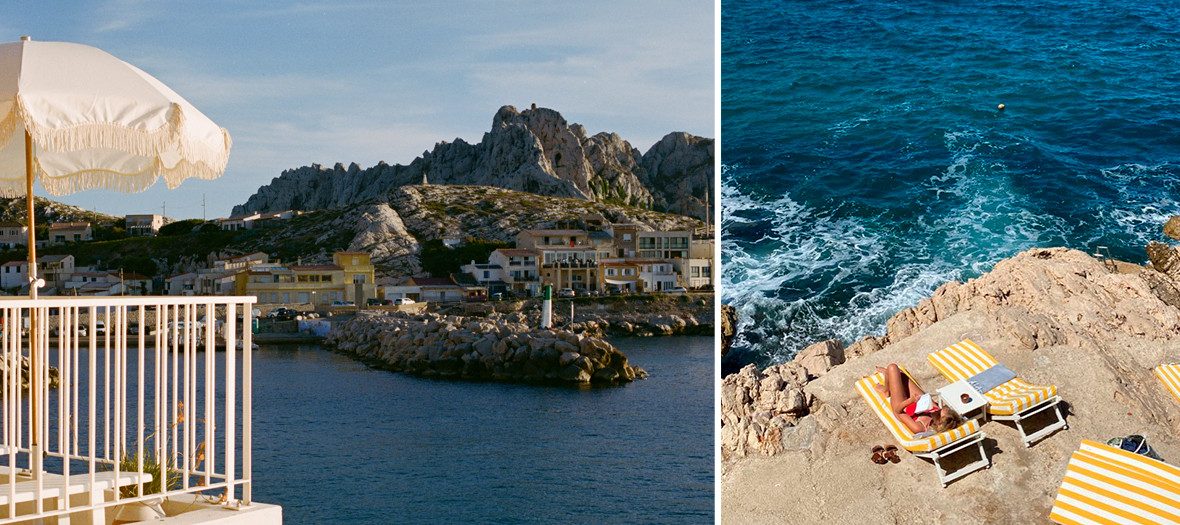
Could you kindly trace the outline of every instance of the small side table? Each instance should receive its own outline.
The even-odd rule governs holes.
[[[980,411],[977,417],[982,417],[987,403],[986,398],[965,380],[961,380],[937,389],[943,403],[953,409],[965,418],[972,419],[972,412]]]

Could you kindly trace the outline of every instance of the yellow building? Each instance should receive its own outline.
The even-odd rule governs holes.
[[[367,252],[336,252],[333,256],[334,265],[309,265],[260,267],[235,274],[235,287],[237,295],[254,295],[262,304],[312,304],[317,307],[331,304],[336,301],[351,301],[361,305],[369,298],[376,298],[375,271]]]

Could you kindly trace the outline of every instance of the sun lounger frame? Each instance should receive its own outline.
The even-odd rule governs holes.
[[[932,436],[914,439],[913,435],[889,409],[888,400],[880,395],[872,386],[883,383],[883,374],[877,373],[859,380],[856,385],[858,391],[878,417],[902,447],[919,457],[933,460],[941,487],[945,488],[948,483],[978,470],[992,467],[982,443],[987,434],[979,430],[979,421],[969,420],[957,428]],[[961,451],[969,450],[972,446],[976,447],[981,459],[970,463],[951,473],[946,473],[940,460]],[[902,368],[903,375],[909,376],[909,372]]]
[[[1025,448],[1031,447],[1034,441],[1046,437],[1059,429],[1069,429],[1060,409],[1060,398],[1055,392],[1055,387],[1045,386],[1040,388],[1053,388],[1054,394],[1041,401],[1007,414],[994,409],[987,394],[1014,382],[1018,385],[1037,386],[1025,383],[1017,378],[984,393],[989,402],[986,415],[993,420],[1014,422]],[[962,381],[999,363],[994,358],[970,339],[964,340],[927,356],[929,362],[949,381]],[[1022,421],[1050,409],[1054,410],[1056,421],[1030,434],[1026,432]],[[953,358],[954,364],[949,363]]]

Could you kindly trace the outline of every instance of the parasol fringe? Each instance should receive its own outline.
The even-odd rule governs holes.
[[[0,148],[10,142],[18,124],[24,124],[38,149],[51,152],[66,152],[94,148],[103,148],[126,152],[139,156],[157,158],[165,151],[176,150],[181,158],[193,163],[200,163],[223,171],[228,161],[232,141],[226,129],[220,128],[222,135],[221,144],[210,144],[200,140],[196,140],[184,132],[186,117],[180,105],[173,102],[166,124],[154,130],[141,130],[117,124],[98,122],[81,123],[61,128],[52,128],[40,126],[31,118],[21,95],[16,94],[13,108],[0,124]]]
[[[222,173],[215,168],[198,163],[182,161],[172,168],[166,168],[156,159],[140,172],[128,173],[100,169],[84,170],[60,176],[49,176],[38,161],[34,163],[35,176],[41,181],[42,186],[50,195],[59,196],[90,189],[105,189],[128,193],[137,193],[146,190],[160,178],[164,178],[168,188],[173,189],[189,178],[208,180],[216,179]],[[16,177],[0,176],[0,197],[11,198],[25,195],[25,181],[23,176]]]
[[[14,103],[13,108],[3,120],[0,120],[0,148],[5,147],[11,140],[17,130],[18,126],[22,123],[22,119],[17,107]]]

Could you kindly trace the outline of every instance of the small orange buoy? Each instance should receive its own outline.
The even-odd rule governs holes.
[[[999,104],[997,108],[999,111],[1003,111],[1005,108],[1005,104],[1001,104],[1003,103]]]

